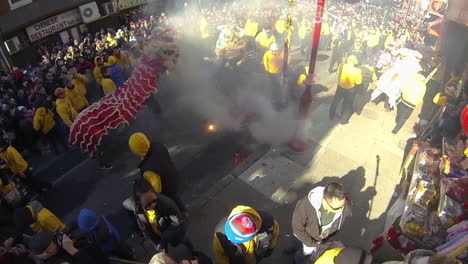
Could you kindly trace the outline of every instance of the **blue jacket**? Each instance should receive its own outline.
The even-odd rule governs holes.
[[[111,73],[111,78],[115,84],[117,88],[120,88],[123,84],[124,83],[123,76],[123,72],[122,68],[119,64],[115,64],[108,67]]]

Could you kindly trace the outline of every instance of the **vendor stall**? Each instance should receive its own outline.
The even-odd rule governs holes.
[[[431,148],[427,143],[414,142],[412,151],[409,155],[402,169],[403,182],[401,195],[390,212],[391,225],[387,228],[383,236],[376,239],[372,251],[376,257],[386,261],[390,255],[394,260],[398,254],[401,258],[416,249],[428,249],[438,254],[457,258],[462,261],[467,261],[468,245],[468,223],[466,219],[468,214],[468,182],[467,171],[468,165],[465,161],[465,143],[461,138],[452,143],[445,139],[442,149]]]

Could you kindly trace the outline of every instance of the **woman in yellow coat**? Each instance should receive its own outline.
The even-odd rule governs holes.
[[[65,89],[61,88],[57,88],[55,91],[55,96],[57,97],[56,104],[56,110],[59,115],[65,124],[66,126],[71,127],[78,114],[78,113],[66,97],[66,93]]]
[[[270,214],[262,211],[258,211],[248,206],[239,205],[233,209],[229,216],[221,221],[216,228],[213,241],[213,251],[215,259],[215,263],[220,264],[228,264],[241,263],[250,264],[257,263],[264,258],[269,257],[276,245],[279,232],[279,225]]]

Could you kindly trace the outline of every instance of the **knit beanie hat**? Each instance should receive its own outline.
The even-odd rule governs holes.
[[[78,225],[80,229],[87,233],[89,233],[96,229],[100,222],[100,218],[99,217],[96,213],[89,209],[84,208],[80,212],[78,218]]]
[[[256,224],[253,218],[249,215],[245,213],[235,215],[228,219],[225,224],[225,234],[230,241],[237,244],[243,243],[252,240],[258,231]]]
[[[129,141],[129,146],[132,152],[137,155],[141,157],[143,159],[146,155],[148,152],[150,148],[150,143],[147,137],[142,133],[137,132],[130,136]]]
[[[359,248],[344,248],[346,249],[341,250],[339,254],[335,257],[334,263],[337,264],[371,264],[372,260],[372,256],[363,250]]]
[[[40,254],[44,252],[49,246],[50,244],[53,240],[55,236],[56,235],[52,232],[48,231],[44,232],[41,232],[37,233],[29,240],[28,245],[30,250],[35,254]]]

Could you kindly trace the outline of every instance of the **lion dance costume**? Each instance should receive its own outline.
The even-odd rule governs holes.
[[[69,140],[71,144],[80,147],[81,150],[90,153],[95,153],[102,139],[110,130],[118,128],[122,124],[128,124],[135,116],[140,111],[145,107],[146,100],[154,93],[158,92],[157,82],[166,71],[174,67],[177,62],[179,52],[177,47],[170,36],[167,33],[171,30],[165,30],[164,32],[154,35],[150,41],[149,51],[145,53],[140,64],[135,69],[131,76],[120,88],[109,94],[80,113],[71,127]]]

